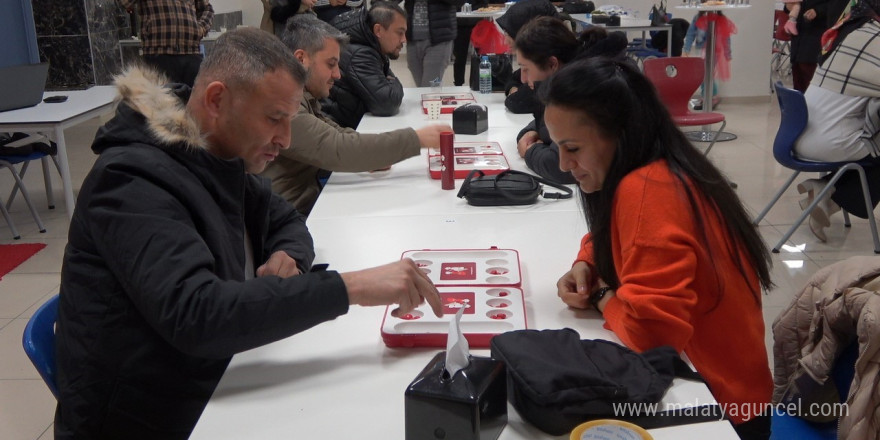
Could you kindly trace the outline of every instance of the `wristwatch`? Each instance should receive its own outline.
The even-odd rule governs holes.
[[[605,286],[595,290],[591,292],[588,298],[588,302],[593,308],[601,313],[601,311],[598,307],[599,302],[605,297],[608,292],[613,290],[610,286]]]

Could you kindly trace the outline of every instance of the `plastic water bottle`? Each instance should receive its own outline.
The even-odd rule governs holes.
[[[479,74],[480,94],[487,94],[492,92],[492,73],[491,66],[488,55],[483,55],[480,62],[479,67]]]

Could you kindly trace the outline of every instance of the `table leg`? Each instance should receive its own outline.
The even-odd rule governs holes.
[[[715,40],[716,36],[714,20],[709,20],[706,40],[705,59],[705,63],[702,100],[703,100],[702,112],[712,112],[712,103],[714,83],[715,51]],[[717,133],[711,129],[711,126],[703,126],[700,131],[685,132],[685,135],[689,140],[703,142],[712,142],[713,138],[717,142],[729,141],[738,138],[734,134],[725,132]],[[715,14],[711,10],[709,14]]]
[[[54,132],[57,145],[57,154],[62,182],[65,204],[69,220],[72,219],[75,204],[72,184],[70,174],[68,158],[63,129],[60,125],[56,125]]]

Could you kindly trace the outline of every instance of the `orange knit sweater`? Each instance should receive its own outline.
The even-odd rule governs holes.
[[[723,221],[705,199],[698,198],[699,208],[703,215],[709,246],[700,238],[684,188],[671,172],[665,161],[657,161],[631,173],[622,180],[613,202],[611,237],[614,264],[621,284],[603,310],[607,325],[629,348],[640,351],[663,345],[670,345],[680,352],[684,351],[708,384],[713,394],[735,424],[746,421],[770,403],[773,386],[764,339],[764,325],[761,305],[752,292],[759,291],[758,279],[745,254],[727,235]],[[593,265],[593,247],[588,233],[582,241],[578,259]],[[743,277],[735,266],[734,258],[741,260],[747,276]]]

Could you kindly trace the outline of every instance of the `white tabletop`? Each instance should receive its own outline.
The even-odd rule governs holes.
[[[330,270],[352,271],[399,260],[404,251],[423,249],[485,249],[492,246],[519,251],[526,313],[530,328],[574,328],[584,338],[618,340],[594,311],[576,311],[565,306],[556,295],[555,281],[570,267],[587,226],[575,201],[542,201],[528,207],[472,207],[454,196],[457,191],[441,191],[439,181],[428,178],[426,154],[394,165],[388,173],[333,173],[307,222],[316,244],[316,263],[330,263]],[[354,437],[371,440],[404,439],[404,390],[440,348],[388,348],[382,342],[380,330],[385,307],[352,307],[348,314],[294,336],[235,356],[192,434],[192,439],[283,438],[331,439]],[[728,421],[721,421],[650,430],[655,439],[737,439]],[[702,405],[715,401],[704,384],[676,379],[664,398],[665,403]],[[515,125],[491,128],[485,134],[467,137],[499,141],[514,168],[525,168],[512,143],[522,119]],[[498,439],[511,440],[565,438],[548,436],[526,423],[508,406],[508,423]],[[364,117],[364,123],[374,129],[429,122],[425,116],[403,113],[389,118]],[[505,112],[499,96],[483,96],[491,114]],[[426,89],[407,89],[404,102],[409,110]],[[488,349],[473,349],[472,355],[489,356]]]
[[[59,103],[50,103],[40,102],[37,106],[8,111],[0,112],[0,127],[7,125],[56,124],[66,121],[104,106],[110,106],[117,96],[117,89],[113,86],[94,86],[85,90],[62,91],[48,92],[44,93],[44,97],[60,95],[68,96],[67,102]]]

